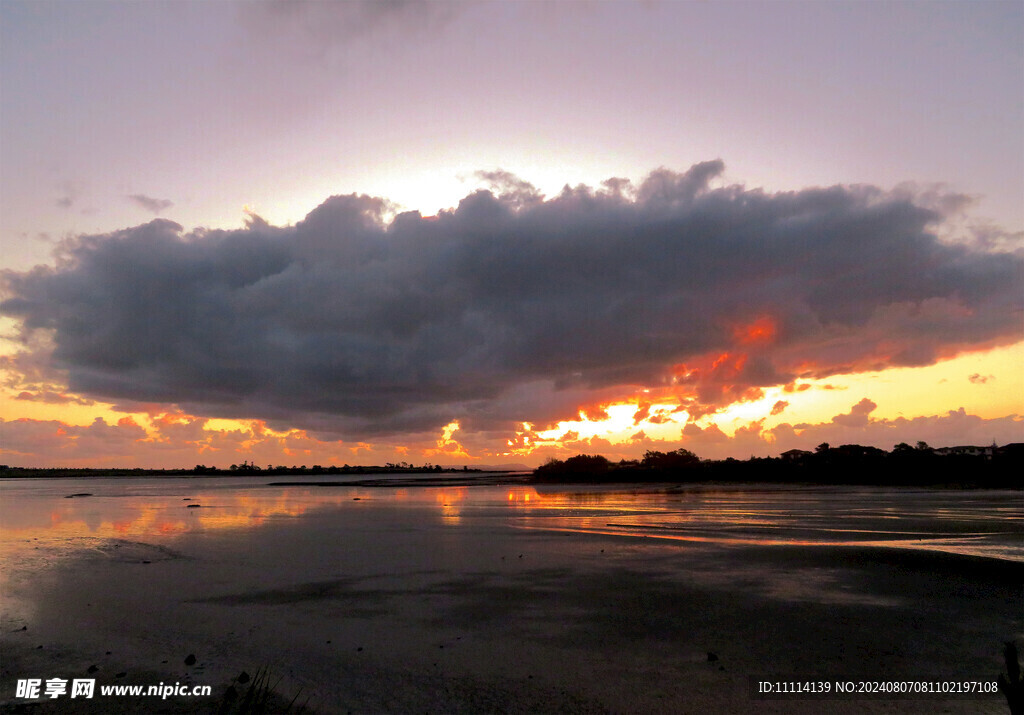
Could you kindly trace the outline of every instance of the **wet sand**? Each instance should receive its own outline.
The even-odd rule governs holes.
[[[340,489],[328,496],[315,487],[194,490],[191,497],[160,490],[119,499],[98,487],[66,490],[97,495],[60,504],[40,497],[19,520],[5,513],[1,712],[72,712],[70,699],[32,705],[13,697],[17,677],[95,677],[98,683],[192,683],[213,685],[215,697],[186,701],[116,698],[73,703],[82,712],[215,712],[222,691],[240,671],[272,670],[283,698],[298,697],[316,712],[1007,712],[1002,695],[916,700],[902,698],[758,699],[751,684],[760,680],[994,680],[1002,667],[1002,641],[1022,638],[1024,562],[1005,558],[876,545],[879,536],[824,545],[808,537],[808,522],[777,524],[746,504],[741,515],[711,518],[714,508],[727,515],[739,503],[732,497],[610,496],[605,492],[549,496],[524,486],[498,487]],[[984,508],[958,520],[936,508],[915,527],[926,531],[942,520],[944,540],[1017,539],[996,512],[986,538]],[[33,525],[34,506],[48,507],[66,527]],[[797,492],[770,498],[787,503],[807,496]],[[186,497],[202,505],[186,512]]]

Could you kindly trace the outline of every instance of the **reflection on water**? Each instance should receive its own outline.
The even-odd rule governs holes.
[[[461,509],[463,504],[467,498],[469,488],[464,486],[447,489],[443,489],[436,490],[434,497],[436,503],[440,506],[441,512],[441,518],[444,523],[448,525],[458,525],[461,521]]]
[[[137,479],[7,480],[0,483],[0,555],[6,559],[28,549],[71,547],[80,539],[116,539],[167,544],[184,535],[260,528],[274,520],[307,518],[312,514],[344,520],[348,509],[414,509],[418,519],[434,514],[439,529],[485,524],[522,529],[585,533],[731,546],[840,545],[879,546],[944,551],[1024,562],[1024,503],[1019,492],[827,487],[720,487],[654,488],[497,486],[493,484],[448,487],[268,486],[259,478],[230,479]]]
[[[127,538],[156,537],[211,530],[255,528],[276,517],[299,517],[312,508],[341,503],[345,496],[310,495],[309,490],[284,489],[271,493],[258,491],[237,493],[190,491],[194,496],[139,497],[91,496],[53,500],[4,492],[3,529],[5,540],[25,535],[38,536],[42,533],[51,538],[92,537]]]
[[[527,527],[740,546],[875,546],[938,551],[1024,562],[1024,499],[1019,491],[970,491],[835,487],[738,487],[714,488],[696,486],[684,489],[611,493],[594,488],[569,492],[508,491],[508,503],[531,515]]]

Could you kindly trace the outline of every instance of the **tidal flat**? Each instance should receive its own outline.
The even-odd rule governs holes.
[[[1007,712],[1003,695],[768,697],[757,693],[757,682],[855,681],[993,682],[1003,669],[1002,644],[1024,638],[1024,501],[1019,491],[758,485],[532,485],[517,476],[483,475],[455,480],[304,484],[266,477],[154,479],[24,479],[0,481],[0,662],[0,712],[217,712],[228,684],[241,673],[269,669],[282,702],[314,712]],[[16,681],[28,678],[94,678],[97,684],[210,684],[214,695],[205,698],[97,697],[91,699],[16,698]]]

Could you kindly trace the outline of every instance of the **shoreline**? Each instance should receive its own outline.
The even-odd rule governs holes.
[[[626,479],[606,478],[559,480],[537,479],[531,472],[471,471],[454,470],[449,477],[436,477],[426,472],[419,478],[399,473],[383,472],[396,478],[335,481],[326,480],[263,482],[262,486],[355,487],[363,488],[465,486],[485,486],[508,483],[529,485],[541,490],[569,490],[581,488],[599,488],[632,490],[648,488],[661,491],[727,487],[746,488],[820,488],[841,487],[888,488],[903,490],[1024,491],[1024,482],[1018,479],[992,483],[961,481],[886,482],[860,479],[829,481],[809,479],[791,479],[775,480],[750,477],[734,478],[691,478],[697,475],[674,475],[661,478]],[[77,474],[0,476],[0,484],[32,480],[56,481],[67,480],[205,480],[212,479],[230,481],[264,477],[311,476],[305,473],[285,474],[195,474],[187,472],[179,474],[120,474],[102,473],[82,475]],[[345,477],[362,473],[349,473],[328,476]],[[93,496],[76,494],[68,496]]]

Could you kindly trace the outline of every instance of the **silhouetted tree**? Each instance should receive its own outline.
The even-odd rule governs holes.
[[[552,459],[537,469],[535,473],[542,477],[549,478],[555,477],[560,478],[576,478],[603,474],[608,471],[610,464],[608,459],[600,455],[584,455],[580,454],[565,460]]]
[[[657,451],[647,451],[644,456],[641,462],[641,466],[653,469],[660,469],[669,470],[686,468],[695,466],[700,463],[700,459],[692,452],[685,449],[681,448],[671,452],[665,453]]]

